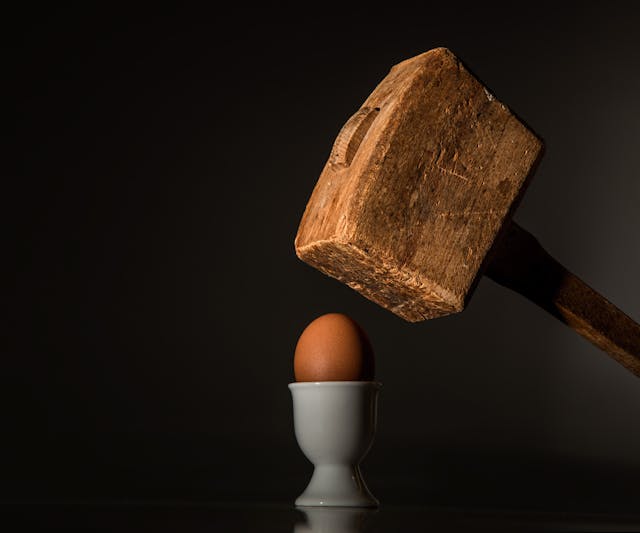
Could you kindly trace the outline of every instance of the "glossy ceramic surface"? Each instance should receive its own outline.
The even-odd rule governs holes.
[[[376,507],[378,503],[365,484],[359,466],[372,445],[376,428],[378,393],[382,384],[374,382],[344,381],[340,382],[314,382],[289,384],[293,402],[293,413],[295,434],[299,445],[304,454],[314,464],[314,472],[306,489],[295,501],[296,506],[327,506]]]

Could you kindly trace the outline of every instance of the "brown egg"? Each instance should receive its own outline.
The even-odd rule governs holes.
[[[344,314],[336,313],[329,313],[321,316],[312,321],[302,333],[296,346],[294,358],[294,372],[296,381],[300,382],[321,381],[372,381],[374,377],[374,356],[372,347],[363,329],[352,319]]]

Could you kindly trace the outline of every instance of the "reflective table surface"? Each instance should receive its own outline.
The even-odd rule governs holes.
[[[411,506],[383,506],[372,510],[352,508],[298,508],[282,503],[247,503],[129,502],[97,503],[15,503],[2,505],[3,526],[11,525],[11,531],[60,531],[65,530],[122,531],[178,531],[183,533],[196,532],[313,532],[334,533],[424,531],[444,532],[457,531],[640,531],[640,512],[636,515],[624,515],[525,511],[475,510]]]

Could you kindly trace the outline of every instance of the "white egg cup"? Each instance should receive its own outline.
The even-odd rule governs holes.
[[[324,506],[377,507],[378,502],[368,489],[362,477],[359,466],[372,444],[376,428],[378,394],[381,384],[377,382],[359,381],[334,381],[330,382],[304,382],[288,384],[292,394],[294,426],[297,441],[304,454],[314,465],[314,472],[306,489],[295,501],[295,506]]]

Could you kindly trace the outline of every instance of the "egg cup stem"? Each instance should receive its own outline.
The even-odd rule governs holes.
[[[342,506],[365,507],[376,507],[380,503],[370,492],[363,479],[358,465],[329,465],[317,464],[315,468],[311,479],[306,489],[295,501],[295,506]]]

